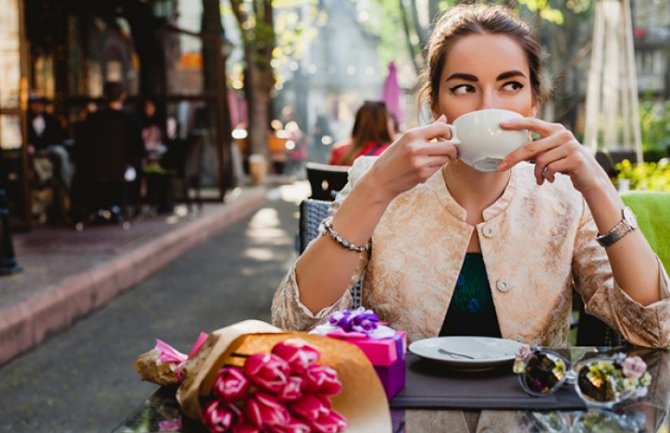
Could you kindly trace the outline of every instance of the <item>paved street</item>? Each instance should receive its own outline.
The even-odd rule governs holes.
[[[140,382],[131,366],[135,356],[153,347],[154,338],[161,338],[185,353],[201,330],[208,331],[248,318],[270,320],[269,308],[273,292],[294,257],[294,236],[297,225],[297,203],[309,193],[305,182],[270,190],[268,204],[247,220],[233,226],[173,262],[169,266],[99,310],[74,324],[71,328],[51,336],[40,346],[0,367],[0,432],[109,432],[155,389],[155,385]]]

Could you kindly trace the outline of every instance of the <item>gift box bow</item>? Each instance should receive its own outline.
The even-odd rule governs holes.
[[[388,366],[400,359],[404,359],[406,352],[406,335],[404,331],[395,330],[383,324],[372,310],[360,307],[355,309],[335,312],[329,315],[326,322],[314,328],[311,333],[322,335],[346,341],[358,346],[375,366]]]

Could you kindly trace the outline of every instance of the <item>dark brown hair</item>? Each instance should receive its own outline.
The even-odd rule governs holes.
[[[420,80],[423,84],[420,90],[419,96],[422,101],[427,97],[431,109],[435,110],[437,106],[439,93],[441,73],[450,49],[457,41],[469,35],[476,34],[499,34],[508,36],[517,41],[524,51],[528,62],[532,94],[536,104],[545,100],[547,96],[542,83],[542,61],[541,48],[529,26],[521,19],[504,6],[477,4],[475,5],[462,5],[451,8],[436,21],[427,45],[428,65],[421,75]]]
[[[361,107],[357,111],[352,131],[352,145],[350,149],[342,158],[339,163],[343,165],[349,165],[353,163],[353,159],[368,142],[373,141],[381,145],[388,144],[392,141],[388,127],[389,115],[384,102],[378,101],[365,101]]]
[[[106,81],[103,86],[103,95],[105,99],[108,103],[119,101],[122,97],[124,95],[125,91],[124,87],[122,83],[117,81]]]

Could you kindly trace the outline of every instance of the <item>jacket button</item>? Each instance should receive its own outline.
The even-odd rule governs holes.
[[[485,237],[491,238],[495,236],[497,232],[495,227],[492,225],[486,225],[483,229],[483,233]]]
[[[510,284],[505,280],[498,280],[496,284],[496,288],[501,292],[508,292],[510,288]]]

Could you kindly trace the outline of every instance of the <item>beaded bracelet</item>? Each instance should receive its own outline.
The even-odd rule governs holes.
[[[335,241],[339,246],[345,249],[357,252],[367,252],[370,248],[370,243],[363,245],[358,245],[351,242],[342,237],[333,227],[332,222],[332,217],[328,217],[322,222],[321,227],[321,233],[323,234],[327,233],[331,239]]]

